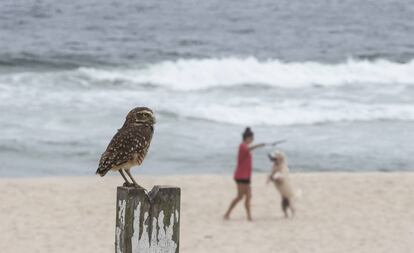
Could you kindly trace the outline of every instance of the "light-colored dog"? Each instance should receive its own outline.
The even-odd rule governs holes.
[[[279,151],[276,151],[269,155],[269,159],[273,162],[272,170],[268,178],[267,183],[273,182],[276,188],[279,192],[282,198],[281,202],[281,206],[286,218],[288,218],[288,210],[290,209],[292,216],[294,216],[296,211],[295,204],[296,199],[300,196],[300,191],[296,191],[292,186],[291,181],[289,177],[289,169],[287,163],[286,158],[283,152]]]

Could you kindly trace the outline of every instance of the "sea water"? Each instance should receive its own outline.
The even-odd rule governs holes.
[[[123,122],[129,110],[137,106],[148,106],[154,110],[157,118],[154,136],[148,155],[140,169],[143,174],[198,173],[231,173],[235,166],[237,151],[244,127],[251,126],[257,142],[271,142],[282,138],[289,141],[277,147],[286,153],[292,171],[405,171],[414,169],[414,4],[410,1],[287,1],[195,1],[189,0],[167,1],[115,1],[103,0],[51,1],[17,1],[7,0],[0,3],[0,176],[93,175],[98,165],[100,155]],[[271,165],[265,155],[275,147],[267,147],[253,152],[255,170],[268,171]]]

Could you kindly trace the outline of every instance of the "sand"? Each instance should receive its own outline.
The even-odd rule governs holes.
[[[140,176],[139,181],[148,188],[155,184],[168,184],[182,187],[181,224],[181,252],[314,252],[322,253],[359,252],[414,252],[414,173],[294,173],[292,177],[293,183],[302,190],[303,194],[298,203],[298,213],[294,219],[284,219],[279,206],[280,199],[274,187],[265,183],[265,174],[256,174],[253,181],[253,194],[252,207],[254,222],[247,222],[242,204],[237,206],[229,221],[225,221],[221,218],[235,193],[235,186],[230,176],[216,175],[178,176],[158,177]],[[0,252],[5,253],[36,252],[107,253],[114,252],[114,233],[116,187],[122,180],[117,175],[103,178],[95,177],[68,177],[50,178],[0,179]]]

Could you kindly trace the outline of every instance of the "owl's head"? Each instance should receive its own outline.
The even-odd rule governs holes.
[[[128,113],[124,126],[131,124],[141,124],[154,125],[156,121],[152,110],[146,107],[137,107],[133,109]]]

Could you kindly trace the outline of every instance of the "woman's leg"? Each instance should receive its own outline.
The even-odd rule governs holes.
[[[245,201],[245,206],[247,214],[247,219],[250,221],[252,221],[251,210],[251,197],[252,197],[250,184],[247,184],[243,186],[245,186],[245,190],[244,191],[246,196]]]
[[[229,219],[231,211],[232,211],[238,202],[242,200],[244,194],[243,189],[243,185],[241,184],[236,184],[237,186],[237,195],[233,200],[230,205],[227,211],[224,216],[224,219]]]

